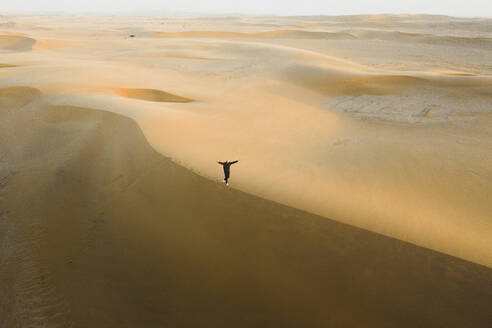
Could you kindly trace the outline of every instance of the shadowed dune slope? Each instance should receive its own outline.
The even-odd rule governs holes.
[[[28,87],[9,87],[5,88],[0,88],[0,110],[17,109],[31,102],[40,96],[39,90],[34,88]]]
[[[342,81],[339,81],[326,84],[315,85],[314,88],[322,92],[323,94],[336,96],[345,95],[361,95],[365,94],[376,95],[382,95],[394,93],[406,88],[430,85],[430,82],[424,79],[416,77],[399,75],[370,75]]]
[[[394,75],[383,74],[377,75],[349,76],[350,72],[346,69],[346,74],[340,74],[336,75],[325,68],[305,72],[301,75],[299,69],[288,75],[294,83],[325,95],[334,97],[345,96],[375,95],[377,96],[393,94],[400,94],[406,90],[414,90],[418,92],[423,92],[433,88],[441,93],[447,89],[458,88],[465,88],[474,95],[479,94],[486,94],[492,85],[492,80],[487,77],[479,77],[467,74],[454,73],[444,74],[440,74],[440,76],[425,76],[427,77],[404,75]]]
[[[160,90],[152,89],[142,89],[120,88],[112,88],[108,91],[122,97],[142,100],[158,102],[165,102],[186,103],[194,100],[187,98],[176,95],[166,92]]]
[[[0,50],[15,51],[27,51],[31,50],[36,41],[34,39],[27,37],[15,35],[0,35]]]
[[[492,292],[492,270],[484,267],[316,216],[228,188],[199,176],[161,156],[148,145],[141,131],[132,120],[108,112],[72,107],[48,107],[39,105],[35,96],[27,105],[14,100],[16,93],[1,92],[5,110],[0,111],[1,179],[2,212],[0,218],[0,276],[1,280],[0,327],[57,326],[93,327],[394,327],[489,327]],[[20,88],[17,92],[31,92],[31,88]]]

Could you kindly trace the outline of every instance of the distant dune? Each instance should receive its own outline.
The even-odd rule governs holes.
[[[273,31],[269,31],[257,33],[225,32],[227,31],[194,31],[172,32],[163,32],[154,34],[153,37],[170,38],[291,38],[298,39],[296,38],[315,39],[353,39],[356,37],[348,33],[339,33],[321,32],[297,30],[275,30]]]
[[[312,87],[324,94],[333,96],[348,95],[358,96],[363,95],[381,95],[399,93],[403,89],[422,86],[431,85],[430,81],[422,78],[400,75],[368,75],[370,76],[365,76],[328,83],[322,83],[314,84]]]
[[[356,38],[365,39],[374,39],[413,43],[422,43],[435,45],[454,46],[492,50],[492,38],[488,37],[465,37],[449,35],[435,35],[423,33],[410,33],[394,31],[392,32],[364,30],[360,31],[351,30],[347,31]]]
[[[159,90],[147,89],[140,89],[118,88],[111,88],[110,91],[122,97],[131,98],[149,101],[161,102],[165,102],[184,103],[193,101],[193,100]]]
[[[318,39],[338,39],[342,40],[361,39],[373,39],[413,43],[425,43],[435,45],[441,45],[458,46],[485,49],[492,49],[492,38],[480,37],[462,37],[450,35],[436,35],[421,33],[391,32],[376,30],[350,30],[338,32],[327,32],[296,30],[276,30],[257,33],[227,32],[229,31],[198,31],[168,32],[163,32],[155,33],[152,37],[163,38],[255,38],[259,39],[266,38]]]
[[[9,51],[26,51],[31,50],[32,46],[34,45],[36,41],[34,39],[27,37],[15,35],[0,35],[0,51],[4,50]]]
[[[33,45],[36,49],[51,50],[49,51],[58,50],[63,50],[81,48],[87,47],[88,42],[87,41],[65,40],[36,40],[35,44]]]

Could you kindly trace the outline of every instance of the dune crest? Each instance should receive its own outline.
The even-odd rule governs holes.
[[[197,175],[155,152],[134,120],[110,112],[71,106],[52,106],[42,101],[38,106],[28,106],[17,112],[0,111],[0,152],[3,164],[0,168],[0,193],[2,204],[0,215],[0,292],[0,325],[7,327],[136,327],[140,326],[233,327],[318,327],[331,322],[338,327],[371,326],[405,327],[428,326],[462,327],[468,325],[487,327],[490,309],[492,270],[481,266],[301,211],[226,187]],[[20,103],[26,93],[36,93],[30,87],[0,89],[0,99],[8,98],[10,103]]]
[[[166,102],[183,103],[187,103],[195,100],[176,95],[163,91],[155,89],[143,89],[121,88],[107,88],[107,90],[112,93],[121,97],[129,98],[148,101],[157,102]]]
[[[413,33],[397,31],[380,31],[368,30],[348,30],[347,32],[357,38],[364,39],[370,39],[387,40],[405,43],[415,43],[430,44],[444,46],[457,46],[471,48],[485,49],[492,50],[492,38],[482,37],[466,37],[450,35],[437,35],[425,33]]]
[[[153,37],[160,38],[260,38],[282,38],[305,39],[355,39],[356,37],[349,33],[341,33],[321,32],[301,30],[277,30],[254,33],[231,32],[227,31],[215,31],[198,30],[194,31],[172,32],[160,32],[153,35]]]
[[[18,64],[18,68],[1,69],[3,86],[27,85],[45,92],[44,100],[57,105],[104,109],[136,119],[154,149],[204,176],[219,180],[221,174],[214,162],[221,158],[239,158],[244,165],[236,167],[231,182],[234,187],[262,197],[485,265],[492,266],[492,204],[487,196],[491,194],[491,85],[492,68],[489,55],[490,19],[469,19],[435,16],[378,15],[341,17],[251,17],[151,19],[147,17],[55,17],[28,16],[9,19],[16,22],[9,35],[46,41],[49,52],[39,48],[21,53],[2,49],[2,62]],[[18,110],[6,110],[20,114],[36,104],[35,100]],[[461,72],[456,76],[444,76],[445,72]],[[84,47],[70,47],[72,43],[82,43]],[[157,37],[161,31],[175,33]],[[25,152],[34,153],[36,146]]]
[[[211,327],[215,328],[330,327],[460,327],[489,328],[492,293],[492,73],[490,39],[492,19],[415,15],[324,16],[302,17],[185,17],[33,15],[1,16],[0,62],[19,66],[0,70],[0,327]],[[224,184],[222,170],[216,160],[236,160],[227,188]]]
[[[318,86],[319,90],[326,95],[351,95],[355,96],[364,94],[371,95],[384,95],[393,93],[397,93],[406,88],[413,87],[420,87],[431,84],[430,82],[422,78],[402,75],[374,75],[370,76],[363,76],[348,80]]]

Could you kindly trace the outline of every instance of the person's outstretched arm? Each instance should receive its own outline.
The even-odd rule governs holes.
[[[230,164],[234,164],[240,161],[236,160],[231,162],[230,163]]]
[[[216,162],[222,165],[226,164],[223,162],[218,161]]]

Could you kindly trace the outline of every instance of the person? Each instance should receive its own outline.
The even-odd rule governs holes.
[[[231,165],[236,163],[240,161],[236,160],[231,162],[227,161],[223,162],[218,161],[217,163],[223,166],[224,176],[225,176],[224,181],[228,187],[228,181],[230,174],[230,167]]]

